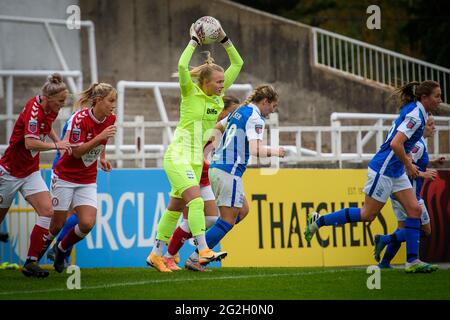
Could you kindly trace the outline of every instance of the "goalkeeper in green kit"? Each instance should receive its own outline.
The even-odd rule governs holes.
[[[155,243],[151,252],[146,261],[148,265],[161,272],[172,272],[166,265],[162,257],[163,251],[174,231],[184,207],[188,206],[188,224],[199,253],[199,262],[204,263],[220,260],[226,256],[226,252],[214,252],[206,245],[205,234],[204,201],[201,197],[199,184],[204,159],[203,148],[211,136],[218,117],[224,106],[222,95],[235,81],[243,65],[243,60],[220,26],[218,41],[224,47],[229,57],[231,65],[225,72],[221,66],[214,64],[209,54],[205,63],[189,71],[188,66],[195,49],[203,44],[202,39],[202,34],[196,32],[193,24],[190,30],[191,39],[181,55],[178,65],[178,74],[181,90],[180,120],[175,131],[173,139],[164,156],[163,165],[171,186],[170,200],[167,208],[159,221]]]

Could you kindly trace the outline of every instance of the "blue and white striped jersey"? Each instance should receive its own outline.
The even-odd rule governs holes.
[[[215,150],[210,168],[217,168],[236,176],[242,176],[246,169],[249,157],[249,141],[254,140],[262,140],[265,123],[264,119],[256,105],[250,104],[241,106],[227,117],[221,121],[222,126],[226,127],[219,147]]]
[[[429,157],[425,140],[424,141],[423,136],[414,146],[411,151],[412,160],[414,164],[418,166],[419,170],[422,172],[426,172],[427,167],[429,162]],[[424,180],[425,179],[421,177],[414,179],[410,179],[413,189],[416,195],[417,200],[420,200],[421,198],[420,194]],[[395,195],[391,195],[391,199],[395,199]]]
[[[390,144],[397,132],[403,132],[409,139],[404,143],[404,147],[407,154],[411,152],[412,149],[417,142],[422,137],[424,128],[427,118],[427,114],[422,104],[419,101],[406,104],[402,109],[398,118],[394,122],[385,141],[378,151],[369,163],[369,167],[373,170],[382,175],[395,178],[401,176],[405,171],[404,165],[398,158],[390,146]]]

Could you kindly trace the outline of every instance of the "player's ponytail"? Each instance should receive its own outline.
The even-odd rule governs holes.
[[[220,66],[214,63],[214,60],[209,51],[205,51],[201,53],[206,53],[207,57],[206,58],[205,63],[190,70],[190,74],[192,79],[197,81],[201,87],[204,82],[209,80],[214,70],[215,71],[224,72],[224,69]],[[180,75],[177,73],[173,73],[172,75],[173,77],[177,77]]]
[[[117,95],[116,89],[107,83],[101,83],[93,82],[89,88],[81,92],[77,100],[74,105],[74,111],[83,108],[94,106],[97,98],[103,98],[107,96],[112,92]]]
[[[400,109],[405,105],[411,102],[420,101],[422,96],[429,96],[435,88],[441,86],[437,82],[430,80],[426,80],[420,83],[416,81],[411,82],[395,90],[394,93],[398,95],[400,99],[400,103],[401,105]]]
[[[54,73],[48,76],[46,81],[42,87],[41,90],[42,95],[48,97],[48,98],[53,96],[63,91],[67,90],[67,87],[63,80],[62,76],[58,73]]]
[[[256,102],[257,103],[263,100],[263,99],[267,99],[269,103],[274,102],[272,101],[277,101],[279,96],[275,89],[270,85],[266,84],[265,85],[261,85],[254,89],[254,90],[250,96],[244,101],[243,105],[246,105],[252,102]]]

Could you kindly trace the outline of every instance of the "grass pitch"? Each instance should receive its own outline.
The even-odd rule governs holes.
[[[366,272],[366,268],[214,268],[212,272],[202,273],[183,270],[167,274],[159,273],[152,269],[146,268],[81,269],[81,290],[68,290],[66,283],[70,274],[64,273],[59,274],[52,270],[49,277],[45,279],[26,278],[17,270],[0,270],[0,299],[88,299],[104,299],[197,300],[290,300],[313,299],[360,299],[364,300],[381,299],[450,299],[450,269],[443,269],[431,274],[407,274],[401,269],[381,270],[381,289],[368,290],[366,283],[369,276]]]

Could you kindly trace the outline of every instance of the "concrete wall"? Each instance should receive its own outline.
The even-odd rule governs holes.
[[[0,68],[7,69],[62,69],[62,67],[47,35],[44,25],[15,23],[16,22],[0,22]],[[66,19],[70,16],[66,13],[66,9],[69,5],[78,4],[78,0],[0,0],[0,14],[10,16],[20,16],[38,18],[43,18]],[[81,66],[80,43],[80,32],[77,30],[70,30],[65,26],[51,26],[57,40],[66,59],[69,68],[79,70]]]
[[[377,86],[371,86],[359,81],[346,78],[311,66],[311,34],[308,26],[282,19],[226,1],[215,0],[206,2],[201,0],[178,1],[174,0],[156,0],[152,1],[136,0],[129,1],[111,0],[81,0],[82,16],[86,19],[92,19],[96,25],[97,45],[100,77],[104,80],[115,83],[119,80],[174,81],[169,75],[176,70],[179,56],[189,40],[188,31],[191,23],[201,16],[210,15],[217,17],[244,59],[245,64],[237,83],[250,83],[255,86],[261,83],[268,82],[273,84],[281,91],[280,119],[283,124],[312,125],[329,124],[329,114],[334,111],[351,112],[389,112],[390,105],[386,101],[390,93]],[[218,63],[224,66],[228,65],[228,58],[219,44],[197,49],[191,65],[201,64],[201,50],[210,50]],[[86,51],[83,58],[87,58]]]
[[[13,22],[0,22],[0,69],[27,70],[63,70],[62,66],[59,61],[43,24],[28,24]],[[0,15],[60,19],[65,20],[70,16],[66,12],[68,5],[78,5],[78,0],[0,0]],[[81,70],[81,30],[69,30],[65,25],[61,26],[52,25],[51,28],[70,69]],[[39,93],[46,77],[14,77],[14,114],[19,114],[27,100]],[[0,114],[5,114],[6,110],[5,97],[6,79],[0,79]],[[6,121],[0,121],[0,144],[5,144],[7,140],[5,127]]]

